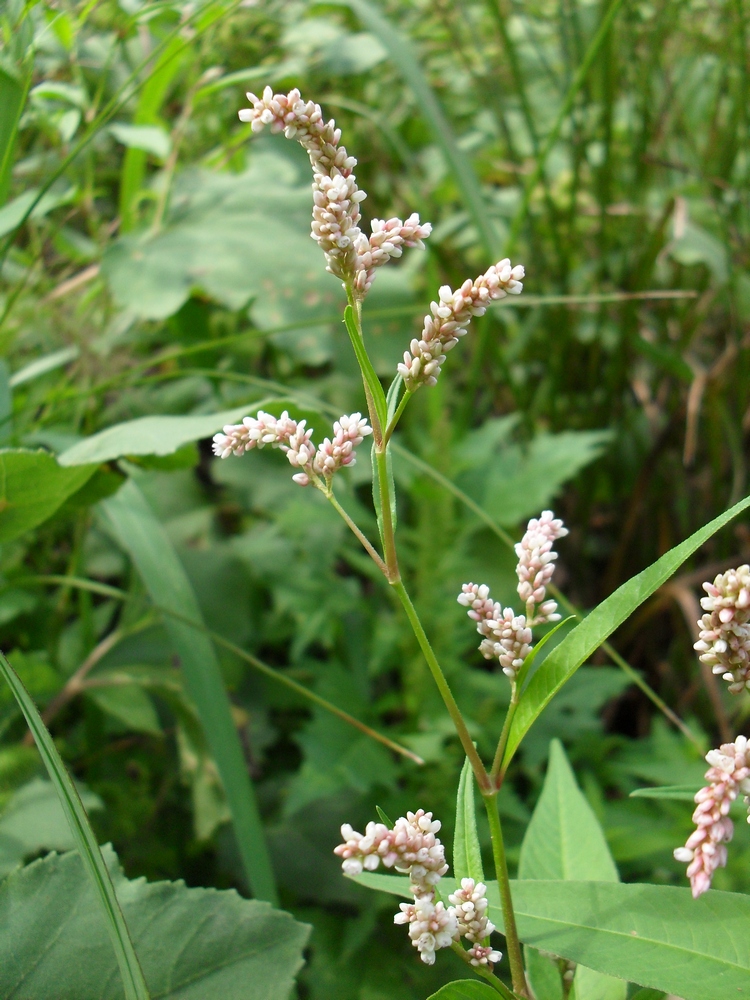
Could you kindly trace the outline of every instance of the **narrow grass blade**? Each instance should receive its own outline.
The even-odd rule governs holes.
[[[506,248],[507,256],[512,253],[527,215],[534,190],[543,175],[547,157],[558,138],[563,125],[572,108],[576,98],[585,81],[608,34],[623,0],[612,0],[610,5],[589,45],[582,61],[571,82],[560,109],[551,129],[537,154],[534,170],[530,174],[524,187],[522,198],[512,222]]]
[[[512,723],[502,767],[504,772],[528,730],[554,696],[571,676],[606,639],[649,597],[677,570],[682,563],[714,534],[750,505],[750,497],[746,497],[732,508],[711,521],[639,574],[624,584],[597,607],[553,649],[532,678],[523,694]]]
[[[366,0],[338,0],[351,8],[365,27],[375,35],[387,50],[394,65],[413,92],[416,102],[442,151],[486,251],[495,260],[500,254],[499,239],[489,220],[488,210],[483,198],[479,181],[466,154],[461,149],[440,104],[428,82],[410,42],[382,15],[376,5]]]
[[[5,656],[0,651],[0,672],[10,687],[33,735],[43,761],[56,790],[86,870],[92,882],[103,909],[109,934],[116,956],[125,994],[126,1000],[149,1000],[149,993],[109,874],[79,795],[33,701]]]
[[[156,603],[152,602],[154,610],[190,627],[207,636],[214,642],[240,658],[269,679],[286,687],[304,699],[325,710],[396,753],[409,759],[421,766],[425,764],[424,760],[417,754],[367,725],[326,699],[279,671],[269,666],[259,659],[199,622]],[[50,583],[83,590],[121,601],[133,600],[131,595],[117,588],[94,581],[71,576],[43,575],[23,579],[25,584]]]
[[[274,879],[254,790],[231,713],[229,702],[214,649],[209,638],[184,622],[168,617],[165,624],[180,660],[187,690],[195,705],[220,774],[232,815],[237,843],[252,891],[256,897],[277,904],[277,897]],[[100,504],[105,519],[122,546],[132,559],[153,601],[183,618],[202,623],[202,617],[192,588],[170,540],[137,485],[130,479],[115,496]]]
[[[365,384],[371,395],[380,424],[384,431],[387,424],[387,412],[388,408],[384,391],[371,362],[357,327],[353,308],[349,304],[345,310],[344,320]]]

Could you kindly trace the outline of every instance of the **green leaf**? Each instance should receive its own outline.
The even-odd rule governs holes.
[[[344,314],[344,321],[366,386],[370,392],[381,427],[386,430],[388,408],[385,395],[381,384],[370,360],[362,338],[359,333],[354,315],[354,311],[351,306],[347,305]]]
[[[460,980],[445,985],[437,992],[431,995],[427,1000],[497,1000],[498,992],[488,984],[475,980]]]
[[[651,988],[646,988],[637,991],[631,998],[631,1000],[663,1000],[666,996],[663,991],[650,989]]]
[[[224,425],[236,422],[249,413],[263,407],[273,400],[264,400],[214,414],[179,416],[152,416],[139,418],[112,426],[79,442],[58,456],[58,464],[65,467],[104,462],[129,455],[171,455],[185,444],[209,437],[222,429]]]
[[[618,882],[619,877],[600,824],[578,786],[560,741],[556,739],[551,742],[549,764],[542,791],[523,841],[519,863],[519,879],[555,879],[588,880]],[[574,984],[576,1000],[625,1000],[627,989],[625,982],[602,975],[581,965],[576,970]],[[530,977],[534,986],[536,972],[541,963],[548,963],[548,959],[535,957],[530,964]]]
[[[570,431],[557,434],[539,434],[527,446],[513,445],[503,448],[487,462],[484,495],[479,502],[502,526],[513,526],[548,506],[564,483],[573,478],[580,470],[600,456],[611,439],[611,431]]]
[[[109,131],[117,141],[126,147],[143,151],[163,160],[168,157],[171,147],[170,135],[162,127],[155,125],[132,125],[124,123],[114,123],[109,126]]]
[[[694,785],[677,785],[673,786],[667,786],[647,787],[636,789],[629,794],[629,797],[660,799],[681,801],[694,802],[694,798],[699,788]]]
[[[4,877],[9,871],[22,863],[25,857],[36,854],[44,850],[67,850],[75,847],[76,843],[67,822],[54,785],[50,781],[39,778],[34,778],[11,795],[0,814],[0,878]],[[100,798],[84,787],[77,785],[83,805],[87,812],[104,809],[104,805]]]
[[[186,689],[198,712],[225,789],[232,816],[238,846],[252,890],[257,897],[276,902],[274,879],[253,787],[231,713],[230,705],[213,645],[204,631],[205,627],[193,590],[168,536],[135,483],[130,479],[114,497],[102,502],[101,507],[105,519],[123,549],[130,555],[153,601],[183,619],[166,617],[165,626],[180,658]],[[185,619],[196,623],[197,628],[185,623]]]
[[[0,454],[0,542],[7,542],[42,523],[52,516],[58,508],[90,478],[96,469],[95,465],[80,466],[74,469],[62,469],[50,453],[40,450],[14,449],[1,449]]]
[[[4,68],[0,68],[0,207],[4,203],[9,187],[18,124],[23,109],[30,80],[32,66],[30,65],[22,78],[9,72]]]
[[[71,203],[75,199],[77,192],[75,188],[69,187],[61,190],[48,190],[39,197],[40,192],[38,188],[29,189],[0,208],[0,237],[4,236],[16,229],[27,217],[35,219],[42,218],[55,208]]]
[[[124,989],[126,1000],[151,1000],[131,938],[110,877],[80,797],[51,738],[34,703],[5,656],[0,651],[0,673],[10,687],[23,713],[57,794],[77,847],[83,882],[92,890],[92,909],[96,915],[94,924],[101,929],[105,924]],[[0,886],[0,895],[13,878],[9,877]],[[8,960],[0,962],[0,969],[8,968]],[[0,923],[8,928],[12,923],[6,919]],[[26,975],[29,970],[20,965]],[[11,995],[11,991],[5,991],[5,995]]]
[[[254,151],[249,169],[242,174],[214,173],[197,169],[186,170],[176,178],[167,215],[159,232],[127,232],[107,249],[102,260],[102,272],[118,304],[144,319],[163,319],[178,311],[196,289],[230,310],[241,309],[253,298],[252,317],[262,329],[284,325],[297,319],[307,319],[310,328],[335,313],[342,300],[341,285],[325,274],[323,256],[310,237],[310,182],[288,157],[269,152]],[[128,149],[125,163],[146,157],[141,150]],[[262,198],[247,195],[253,191],[263,191]],[[294,339],[300,342],[302,334],[296,333]]]
[[[750,896],[713,890],[694,901],[688,888],[606,882],[527,880],[511,881],[511,886],[520,939],[534,948],[545,950],[605,974],[627,980],[689,1000],[713,1000],[750,995]],[[353,877],[358,884],[409,899],[408,878],[368,873]],[[502,932],[503,922],[497,883],[487,883],[491,919]],[[445,895],[453,891],[455,879],[444,878],[440,891]]]
[[[466,759],[462,769],[458,788],[456,810],[456,823],[453,847],[453,868],[456,879],[471,878],[478,882],[484,880],[481,852],[477,830],[474,794],[474,777],[469,760]]]
[[[243,899],[234,891],[185,887],[183,882],[147,883],[144,879],[126,880],[111,849],[104,847],[105,857],[154,998],[161,1000],[195,1000],[214,997],[223,1000],[287,1000],[294,988],[294,976],[302,964],[302,953],[310,928],[264,902]],[[96,904],[77,854],[52,855],[10,875],[0,886],[0,921],[5,931],[0,936],[0,996],[24,1000],[122,1000],[115,965],[97,917]]]
[[[557,692],[594,651],[709,538],[750,505],[748,496],[676,546],[649,567],[623,585],[589,614],[546,658],[530,682],[522,696],[513,721],[503,762],[503,771],[507,767],[526,733]]]
[[[487,254],[494,260],[502,252],[498,234],[492,225],[481,187],[470,161],[455,135],[447,118],[421,67],[417,56],[410,42],[380,11],[377,5],[366,0],[336,0],[352,9],[362,23],[385,47],[395,68],[412,90],[416,106],[424,117],[451,171]]]
[[[100,709],[124,725],[127,729],[154,735],[162,735],[162,729],[153,703],[143,689],[136,684],[118,684],[102,686],[87,686],[86,694]]]
[[[9,380],[10,387],[14,388],[33,380],[70,362],[77,359],[80,354],[80,349],[76,346],[70,346],[51,353],[35,360],[12,374]]]

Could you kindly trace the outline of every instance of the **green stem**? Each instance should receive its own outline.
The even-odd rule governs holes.
[[[490,779],[474,745],[465,722],[417,614],[401,579],[391,583],[403,606],[439,691],[453,722],[465,753],[470,762],[482,794],[492,794]]]
[[[386,445],[389,441],[398,424],[401,417],[413,394],[413,390],[406,389],[391,420],[386,429],[384,436],[384,441]]]
[[[529,994],[525,976],[523,961],[513,906],[504,844],[497,803],[497,792],[487,793],[482,792],[489,823],[496,876],[499,888],[508,955],[514,992],[524,998],[528,998]]]
[[[502,777],[500,774],[500,770],[512,723],[518,704],[520,695],[517,683],[512,680],[511,699],[510,703],[493,761],[492,768],[490,774],[493,784],[499,789],[502,782]]]
[[[388,578],[388,569],[384,561],[363,533],[350,516],[340,504],[332,491],[323,491],[325,496],[340,515],[368,553],[383,574]]]
[[[390,478],[388,474],[387,453],[384,446],[382,451],[376,447],[375,451],[378,482],[380,512],[382,531],[382,537],[386,568],[385,573],[390,584],[396,584],[400,582],[400,573],[398,563],[395,540],[395,533],[392,514],[392,503]]]
[[[471,966],[471,971],[484,979],[506,1000],[515,1000],[514,996],[511,992],[499,978],[485,968],[471,965],[471,961],[468,952],[457,942],[453,942],[451,945],[452,950],[464,961]]]

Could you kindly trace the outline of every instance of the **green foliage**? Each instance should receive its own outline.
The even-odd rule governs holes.
[[[181,882],[127,881],[111,849],[105,848],[107,865],[140,958],[152,996],[185,1000],[198,996],[221,996],[231,1000],[287,1000],[310,929],[264,902],[242,899],[234,891],[188,888]],[[0,991],[27,1000],[70,1000],[95,995],[114,1000],[121,997],[114,960],[106,940],[91,889],[77,854],[73,852],[60,856],[53,854],[9,876],[0,885],[0,914],[7,931],[0,942]]]
[[[519,879],[561,879],[618,882],[619,877],[599,822],[578,787],[561,743],[555,739],[550,746],[549,764],[543,788],[522,843],[518,871]],[[575,970],[573,989],[576,1000],[626,1000],[627,985],[580,965]],[[562,986],[557,969],[548,959],[532,949],[526,948],[529,977],[537,995],[549,1000],[562,996]],[[551,979],[549,994],[537,985],[537,975],[543,985]]]
[[[104,515],[121,545],[129,552],[154,602],[175,616],[167,618],[166,626],[179,657],[187,688],[200,717],[227,794],[239,847],[250,885],[257,896],[275,902],[276,891],[254,793],[246,768],[215,653],[206,634],[197,631],[190,623],[202,625],[201,614],[189,582],[166,534],[156,519],[135,482],[131,480],[112,498],[104,502]]]
[[[58,508],[90,478],[96,469],[96,465],[88,465],[73,469],[63,469],[59,467],[53,456],[45,452],[22,449],[2,449],[0,453],[0,541],[9,541],[37,526],[52,516]]]
[[[428,1000],[491,1000],[498,995],[496,991],[485,983],[474,980],[463,980],[451,983],[443,987]]]
[[[459,783],[456,806],[456,821],[453,848],[453,871],[457,880],[472,878],[476,882],[484,880],[480,843],[477,831],[476,812],[474,797],[474,785],[475,779],[469,761],[466,760],[462,769]]]

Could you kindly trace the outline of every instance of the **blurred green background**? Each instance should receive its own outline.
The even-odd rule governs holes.
[[[246,90],[298,88],[338,122],[367,198],[364,220],[418,212],[435,227],[427,247],[380,271],[365,308],[365,329],[378,373],[388,379],[441,284],[456,286],[507,254],[527,268],[524,294],[492,308],[448,358],[438,387],[417,394],[396,437],[399,537],[407,583],[482,751],[491,754],[508,697],[506,682],[476,654],[476,635],[455,597],[464,581],[487,582],[503,604],[514,600],[514,557],[491,522],[517,540],[526,519],[550,504],[567,525],[556,582],[579,607],[588,608],[747,492],[747,439],[750,428],[750,61],[750,8],[741,0],[485,0],[349,0],[341,3],[6,0],[0,11],[0,255],[0,445],[63,452],[84,437],[119,422],[150,415],[203,415],[257,404],[307,417],[320,439],[338,414],[365,408],[361,385],[341,321],[342,292],[309,236],[310,178],[305,152],[277,135],[255,137],[236,118]],[[391,752],[254,670],[239,654],[215,644],[236,724],[258,795],[283,906],[315,926],[299,996],[375,1000],[422,998],[458,972],[451,954],[426,969],[392,921],[393,902],[344,881],[332,852],[342,820],[364,825],[379,804],[390,816],[421,805],[443,819],[449,844],[461,752],[404,617],[351,536],[320,495],[295,486],[283,456],[265,451],[222,463],[211,456],[210,438],[169,455],[106,463],[36,528],[0,533],[0,642],[45,714],[64,759],[83,786],[100,841],[112,841],[129,877],[184,878],[190,885],[246,886],[223,792],[162,619],[101,505],[129,475],[139,484],[179,556],[210,630],[422,755],[423,768]],[[683,884],[685,871],[670,856],[690,830],[690,803],[627,797],[638,786],[699,784],[705,766],[698,751],[601,650],[572,680],[534,727],[500,797],[513,861],[540,787],[551,737],[561,737],[624,878]],[[613,637],[618,652],[689,726],[705,750],[747,729],[748,707],[702,671],[691,649],[701,582],[747,558],[750,536],[745,518],[720,534]],[[0,690],[0,875],[44,850],[70,846],[10,692]],[[365,447],[354,471],[341,475],[341,497],[371,537],[375,531]],[[717,887],[750,890],[750,838],[740,823]],[[42,574],[77,577],[123,589],[129,600],[42,580]]]

